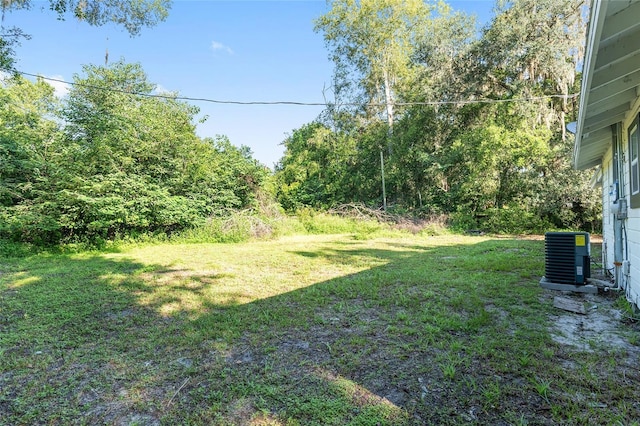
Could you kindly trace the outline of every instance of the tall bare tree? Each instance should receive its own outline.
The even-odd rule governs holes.
[[[324,33],[324,37],[330,52],[330,56],[336,66],[336,74],[344,78],[353,78],[364,92],[370,114],[385,116],[390,130],[393,126],[398,93],[401,86],[410,84],[414,70],[411,58],[415,48],[427,27],[427,22],[433,7],[422,0],[334,0],[329,2],[330,10],[315,21],[315,29]]]

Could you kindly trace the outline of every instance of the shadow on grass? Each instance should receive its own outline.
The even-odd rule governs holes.
[[[550,339],[546,322],[547,304],[542,303],[537,281],[541,273],[542,242],[467,238],[454,245],[388,243],[381,248],[358,242],[349,245],[323,242],[285,249],[291,262],[300,261],[319,276],[326,265],[348,265],[360,271],[329,279],[313,279],[292,291],[257,300],[251,293],[252,280],[230,292],[222,288],[233,272],[191,269],[104,256],[43,256],[11,260],[0,268],[0,423],[181,424],[505,424],[520,422],[549,423],[638,418],[637,393],[632,383],[613,378],[614,370],[601,356],[568,353]],[[581,366],[589,365],[611,373],[603,383],[602,376],[566,370],[559,361],[569,358]],[[593,413],[593,400],[609,404],[607,412]],[[595,387],[601,392],[596,397],[577,399],[575,393],[592,395]],[[540,384],[549,381],[551,389],[542,394]]]

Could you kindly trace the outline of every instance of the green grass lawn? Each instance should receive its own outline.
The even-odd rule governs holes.
[[[588,351],[554,342],[550,330],[553,314],[552,297],[537,285],[543,270],[543,241],[454,236],[380,238],[363,240],[337,235],[288,237],[273,241],[232,244],[151,245],[126,248],[117,253],[45,254],[0,260],[0,424],[218,424],[295,425],[512,424],[629,424],[640,418],[640,375],[637,349],[616,349],[595,341]],[[638,343],[637,330],[628,325],[629,340]]]

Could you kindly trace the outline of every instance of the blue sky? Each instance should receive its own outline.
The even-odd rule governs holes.
[[[81,73],[83,64],[104,64],[107,48],[110,62],[123,58],[128,62],[139,62],[147,73],[150,81],[158,85],[160,90],[178,91],[181,96],[236,101],[276,101],[323,102],[323,88],[329,87],[333,68],[321,34],[313,32],[313,20],[327,11],[326,1],[174,1],[166,21],[153,28],[144,28],[139,36],[131,38],[124,30],[117,26],[92,27],[72,19],[60,22],[48,8],[48,2],[34,1],[31,10],[10,12],[3,17],[5,27],[18,26],[33,37],[17,49],[19,71],[70,81],[74,74]],[[227,135],[233,144],[249,146],[258,160],[270,167],[281,158],[283,151],[282,141],[295,129],[315,119],[323,108],[315,106],[252,105],[248,106],[194,102],[208,119],[197,128],[200,136]],[[488,20],[493,4],[491,0],[449,1],[454,8],[477,14],[481,22]]]

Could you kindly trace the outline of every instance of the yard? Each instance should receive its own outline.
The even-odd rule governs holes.
[[[553,308],[554,292],[542,290],[537,283],[543,273],[544,243],[539,239],[495,238],[479,236],[398,237],[359,239],[346,235],[285,237],[277,240],[237,244],[145,245],[108,253],[52,254],[0,259],[0,424],[107,424],[130,425],[185,424],[309,425],[536,424],[631,424],[640,418],[640,330],[616,295],[584,298],[589,310],[585,317]]]

